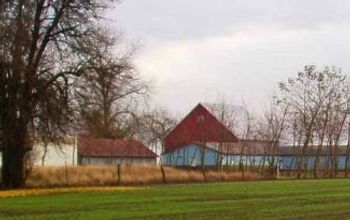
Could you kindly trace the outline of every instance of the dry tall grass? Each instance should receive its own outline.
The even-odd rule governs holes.
[[[66,167],[34,167],[26,182],[26,186],[30,188],[47,187],[78,186],[102,186],[125,185],[142,185],[159,184],[164,183],[164,181],[160,167],[153,165],[123,165],[121,166],[88,166]],[[180,169],[172,167],[164,167],[165,183],[183,183],[200,182],[209,181],[207,182],[220,181],[251,180],[266,179],[263,175],[253,172],[246,171],[243,178],[241,172],[235,171],[226,172],[210,171],[206,171],[204,175],[200,170],[186,169]]]

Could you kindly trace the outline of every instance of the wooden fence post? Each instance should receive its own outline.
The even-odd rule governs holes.
[[[117,166],[117,179],[118,177],[117,181],[117,185],[120,185],[121,183],[121,166],[119,163]]]
[[[164,169],[162,165],[160,165],[160,168],[162,176],[162,182],[165,183],[166,183],[166,178]]]
[[[206,169],[202,168],[201,169],[203,176],[204,182],[207,182],[207,179],[206,175],[205,170]]]
[[[67,186],[69,186],[69,182],[68,169],[66,161],[65,163],[65,172],[66,182]]]

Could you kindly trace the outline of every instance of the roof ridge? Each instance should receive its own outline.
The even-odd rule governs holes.
[[[169,131],[168,132],[165,136],[164,139],[166,139],[168,135],[172,133],[181,123],[191,115],[191,113],[195,111],[195,109],[196,109],[201,106],[203,107],[203,105],[199,102],[191,111],[176,124],[173,128]]]
[[[239,142],[239,138],[234,134],[232,130],[225,125],[222,121],[215,116],[215,114],[213,114],[210,110],[205,107],[206,106],[201,105],[215,120],[216,118],[216,121],[220,124],[228,131],[234,136],[236,137]]]
[[[207,141],[214,140],[228,142],[238,142],[239,140],[232,130],[229,128],[201,103],[199,103],[165,136],[164,141],[164,146],[165,150],[170,150],[166,148],[172,148],[177,146],[175,145],[184,144],[185,142],[197,140],[198,142],[198,134],[200,129],[204,129],[206,133]],[[202,126],[198,122],[198,120],[202,115],[205,119]]]

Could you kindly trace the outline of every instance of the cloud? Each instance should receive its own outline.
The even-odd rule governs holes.
[[[328,24],[350,24],[350,5],[348,0],[307,0],[266,0],[262,1],[252,0],[222,0],[218,1],[200,0],[178,0],[174,1],[154,0],[147,1],[131,0],[126,0],[111,12],[110,16],[117,18],[117,23],[127,33],[132,36],[136,36],[147,41],[184,39],[188,39],[226,33],[229,27],[234,27],[253,23],[263,25],[277,25],[297,29],[311,29]]]
[[[148,1],[126,0],[107,15],[116,19],[118,28],[122,29],[128,37],[140,39],[144,47],[136,61],[141,74],[154,82],[154,102],[164,105],[174,111],[187,111],[200,101],[206,102],[224,99],[237,103],[243,98],[257,109],[264,105],[279,81],[284,80],[303,69],[303,65],[314,64],[319,66],[334,65],[349,71],[350,45],[350,4],[348,0],[292,0],[222,0],[218,1],[198,0],[179,0],[175,1],[153,0]]]
[[[333,65],[349,70],[350,44],[350,27],[342,24],[334,25],[324,25],[314,29],[290,29],[283,26],[272,26],[251,23],[251,24],[237,26],[230,32],[213,36],[186,40],[177,40],[160,42],[145,49],[140,55],[137,61],[141,73],[155,81],[155,102],[166,106],[175,111],[181,111],[189,109],[200,101],[213,101],[224,97],[227,101],[240,102],[243,97],[256,108],[266,103],[268,97],[276,87],[277,82],[286,79],[302,69],[304,65],[313,64],[320,66]]]

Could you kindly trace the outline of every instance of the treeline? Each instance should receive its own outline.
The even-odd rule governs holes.
[[[280,161],[278,156],[283,152],[285,145],[293,149],[288,151],[292,160],[289,168],[295,171],[298,178],[311,174],[316,178],[321,176],[336,177],[340,169],[340,163],[342,163],[342,171],[348,176],[350,164],[350,89],[349,77],[339,69],[327,67],[323,69],[318,69],[314,66],[306,66],[303,71],[296,74],[296,76],[279,83],[279,87],[275,92],[268,107],[261,113],[254,112],[244,105],[239,118],[226,102],[216,107],[217,116],[221,118],[226,125],[239,133],[242,139],[253,140],[264,140],[270,142],[259,150],[258,155],[263,156],[272,173],[276,171],[276,167]],[[240,154],[250,157],[257,156],[246,148],[254,149],[256,147],[251,141],[249,146],[244,141],[241,145]],[[242,165],[247,164],[240,161]]]
[[[58,146],[67,136],[86,135],[100,137],[126,138],[142,134],[144,140],[153,145],[161,140],[174,121],[165,110],[148,108],[146,102],[150,92],[148,83],[140,77],[133,63],[133,56],[135,48],[124,44],[119,34],[112,33],[104,20],[103,16],[106,9],[114,6],[115,1],[85,0],[40,0],[36,1],[1,1],[0,6],[0,148],[2,154],[1,181],[4,188],[17,188],[22,186],[29,171],[28,164],[31,160],[34,143],[39,142],[43,144],[45,156],[48,143],[54,143]]]
[[[312,171],[315,178],[319,177],[320,171],[327,171],[330,177],[337,175],[339,159],[339,145],[346,146],[346,153],[341,154],[346,157],[345,162],[345,175],[348,176],[349,162],[350,130],[350,87],[349,80],[346,74],[342,73],[340,69],[327,67],[322,70],[317,70],[315,66],[306,66],[303,72],[298,73],[297,77],[291,78],[287,81],[280,84],[280,93],[277,100],[288,108],[286,119],[287,123],[285,127],[284,136],[287,142],[292,144],[296,150],[296,160],[297,176],[300,177],[311,168],[308,165],[308,156],[310,151],[315,152],[311,155],[314,156]],[[327,157],[328,163],[321,164],[321,157]]]

